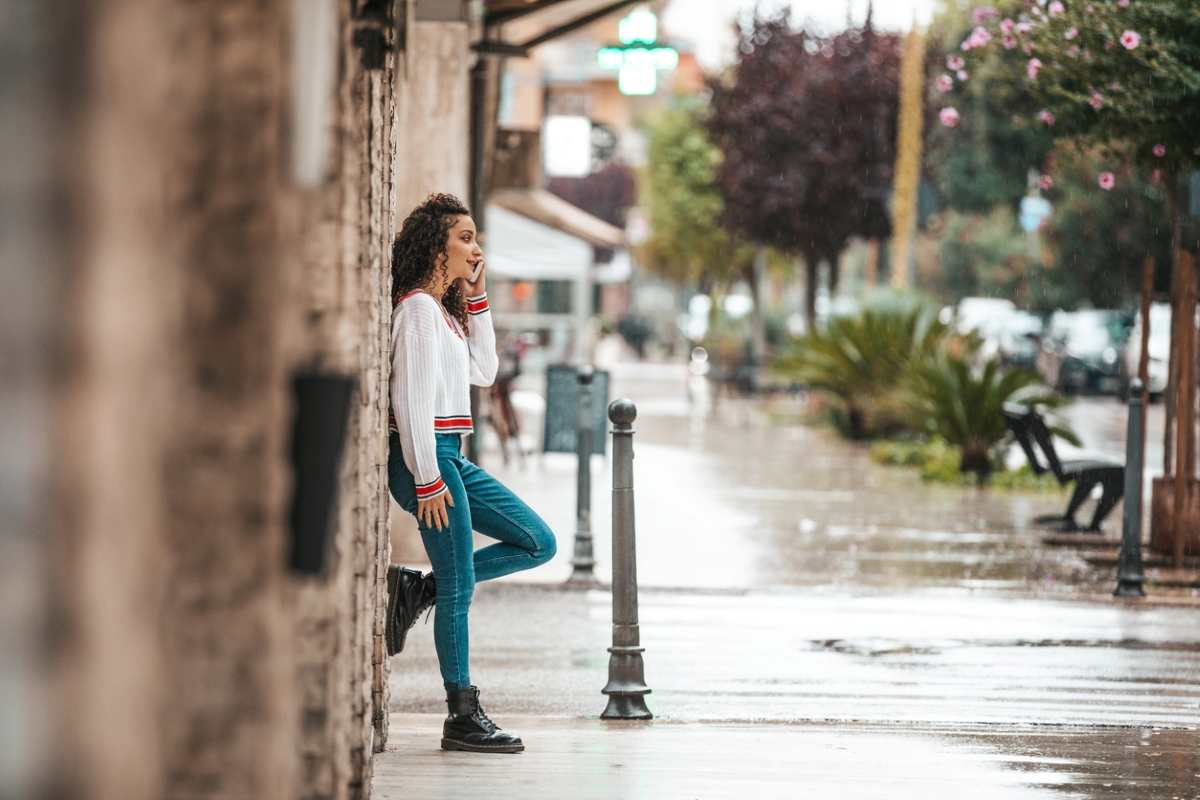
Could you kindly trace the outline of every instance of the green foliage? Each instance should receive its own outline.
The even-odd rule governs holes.
[[[1056,151],[1055,187],[1047,193],[1055,208],[1052,224],[1048,227],[1046,240],[1054,260],[1036,272],[1030,305],[1033,309],[1047,312],[1058,308],[1075,309],[1083,300],[1098,308],[1120,308],[1139,294],[1144,258],[1153,258],[1160,273],[1155,285],[1160,292],[1169,288],[1170,228],[1161,181],[1150,180],[1128,163],[1114,169],[1116,180],[1112,191],[1101,191],[1096,184],[1103,169],[1093,151],[1065,144]]]
[[[1125,142],[1141,162],[1177,171],[1200,158],[1200,5],[1194,0],[1102,0],[1039,3],[1024,8],[1005,3],[1003,13],[979,18],[984,36],[964,42],[970,70],[985,64],[997,64],[997,78],[1012,91],[1028,93],[1038,106],[1054,116],[1041,120],[1059,136],[1100,145]],[[1165,145],[1163,154],[1154,154],[1154,146]]]
[[[727,281],[735,279],[745,271],[754,252],[747,246],[738,247],[718,222],[725,206],[715,183],[715,170],[722,156],[700,123],[701,107],[681,103],[651,114],[645,120],[648,164],[642,176],[642,204],[647,210],[651,227],[651,235],[638,249],[639,262],[654,272],[679,283]]]
[[[870,456],[873,461],[883,464],[918,468],[920,476],[924,482],[954,485],[969,485],[977,482],[975,477],[961,470],[961,449],[937,437],[930,440],[882,440],[873,443],[870,448]],[[1021,492],[1065,492],[1071,487],[1061,487],[1054,475],[1048,473],[1038,476],[1027,463],[1015,470],[1006,470],[1000,460],[996,457],[989,483],[990,487]]]
[[[904,397],[905,416],[913,428],[931,437],[939,437],[961,449],[960,470],[974,472],[982,484],[992,472],[996,446],[1007,436],[1007,426],[1002,411],[1005,403],[1010,402],[1054,408],[1061,406],[1066,400],[1053,392],[1019,393],[1024,389],[1038,385],[1041,377],[1021,368],[1002,372],[997,358],[989,359],[976,375],[967,357],[942,352],[935,358],[913,363],[908,371]]]
[[[971,296],[1008,297],[1021,304],[1029,294],[1029,261],[1025,235],[1017,224],[1015,216],[1007,205],[995,206],[987,215],[949,211],[944,214],[940,249],[942,290],[938,293],[954,299]]]
[[[847,432],[853,438],[867,438],[897,427],[899,415],[896,393],[911,362],[931,357],[941,346],[950,332],[948,326],[937,319],[934,309],[925,304],[909,302],[870,306],[856,316],[834,317],[824,330],[810,332],[779,355],[774,364],[775,371],[786,377],[800,381],[830,397],[845,415]]]
[[[925,169],[946,207],[962,212],[989,214],[996,205],[1006,205],[1015,210],[1020,198],[1026,194],[1028,169],[1040,170],[1055,141],[1053,131],[1043,126],[1030,126],[1022,118],[1031,118],[1040,107],[1024,85],[1005,81],[1006,69],[999,52],[993,50],[973,60],[965,83],[947,65],[947,59],[964,55],[959,46],[973,26],[968,9],[949,2],[931,26],[927,59],[929,74],[929,119],[926,126],[926,148]],[[944,76],[954,84],[953,103],[962,118],[953,129],[940,124],[936,115],[948,97],[933,85],[937,76]],[[1017,3],[1002,3],[1001,12],[1016,11]]]
[[[1053,474],[1048,472],[1038,476],[1028,464],[1024,464],[1015,470],[1000,471],[991,476],[990,485],[995,488],[1006,489],[1014,491],[1045,491],[1066,493],[1072,489],[1074,483],[1069,483],[1065,486],[1061,485]]]

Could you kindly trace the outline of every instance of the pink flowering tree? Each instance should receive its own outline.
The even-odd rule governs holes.
[[[961,43],[964,70],[971,70],[973,62],[1000,62],[1004,80],[1022,87],[1042,108],[1035,116],[1036,122],[1053,128],[1058,137],[1092,145],[1118,144],[1148,171],[1158,169],[1169,179],[1200,162],[1200,4],[1192,0],[1028,0],[975,9],[976,27]],[[1115,178],[1107,171],[1099,182],[1100,188],[1112,189]],[[1167,194],[1176,194],[1176,181],[1167,180]],[[953,104],[953,93],[946,94],[946,105]]]

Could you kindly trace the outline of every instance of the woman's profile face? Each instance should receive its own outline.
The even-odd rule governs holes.
[[[470,279],[478,262],[483,259],[483,253],[476,240],[476,229],[472,217],[465,215],[460,215],[450,229],[445,253],[446,273],[448,284],[457,279]]]

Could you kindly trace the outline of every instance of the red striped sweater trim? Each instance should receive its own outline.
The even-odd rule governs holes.
[[[481,314],[489,309],[487,295],[485,294],[476,298],[469,298],[467,301],[467,308],[469,313],[473,315]]]
[[[420,500],[430,499],[438,495],[448,489],[440,476],[435,481],[424,486],[415,486],[416,496]]]
[[[449,417],[447,418],[435,418],[434,424],[435,432],[443,433],[466,432],[473,432],[473,421],[471,417]],[[388,420],[388,426],[389,432],[399,432],[398,422],[393,414],[389,413]]]

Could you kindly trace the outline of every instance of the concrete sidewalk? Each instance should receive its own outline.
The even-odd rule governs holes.
[[[1195,734],[1169,730],[1100,729],[1045,726],[937,726],[838,724],[639,723],[529,716],[505,717],[501,726],[519,733],[528,747],[524,753],[509,756],[444,752],[438,749],[442,716],[410,714],[394,717],[387,750],[376,757],[372,800],[458,800],[475,797],[522,800],[652,800],[714,798],[835,798],[850,800],[969,798],[973,800],[1053,798],[1194,798],[1198,781]]]
[[[438,748],[444,705],[432,642],[432,626],[417,625],[404,653],[392,660],[393,721],[387,751],[376,759],[374,800],[404,797],[466,797],[473,784],[500,798],[753,797],[1008,797],[1163,798],[1200,796],[1200,643],[1195,609],[1021,598],[941,590],[897,594],[862,591],[643,592],[641,621],[652,724],[604,723],[595,718],[604,709],[610,601],[608,593],[506,584],[481,585],[472,613],[472,673],[490,717],[526,739],[527,752],[512,758],[443,753]]]

